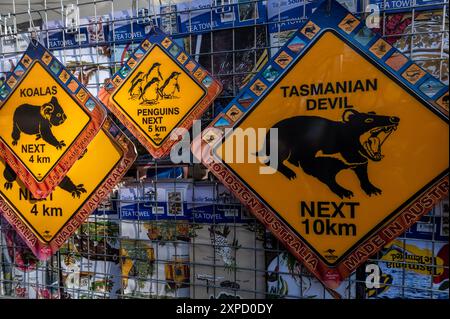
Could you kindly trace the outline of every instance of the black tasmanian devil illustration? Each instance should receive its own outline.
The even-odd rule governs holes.
[[[343,169],[352,169],[359,179],[362,190],[369,196],[381,194],[381,190],[371,183],[368,176],[368,164],[369,160],[377,162],[382,160],[381,147],[391,133],[396,130],[400,121],[399,117],[378,115],[374,112],[360,113],[354,110],[346,110],[342,116],[343,121],[338,122],[315,116],[297,116],[285,119],[275,124],[273,128],[278,129],[278,166],[277,170],[290,180],[296,178],[296,173],[283,163],[286,160],[293,165],[301,167],[306,174],[313,176],[328,186],[331,191],[341,198],[349,198],[353,196],[352,192],[339,185],[336,180],[336,175]],[[258,152],[257,156],[269,156],[270,130],[269,130],[262,150]]]
[[[51,130],[52,126],[58,126],[64,123],[67,118],[56,97],[52,97],[50,101],[40,106],[25,104],[18,106],[14,113],[13,120],[13,127],[12,136],[13,140],[12,144],[17,146],[17,143],[20,138],[21,133],[32,135],[36,135],[36,140],[42,138],[43,140],[59,149],[66,146],[63,140],[59,141],[57,139],[53,134]]]

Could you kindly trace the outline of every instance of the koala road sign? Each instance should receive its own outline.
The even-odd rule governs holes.
[[[448,106],[448,94],[446,86],[372,32],[359,20],[333,0],[330,14],[323,3],[268,64],[229,105],[193,145],[194,154],[205,151],[204,163],[272,232],[314,274],[328,287],[334,288],[363,262],[390,241],[397,237],[448,194],[449,133],[447,116]],[[249,151],[243,162],[227,161],[238,150],[250,145],[241,135],[260,128],[264,128],[264,134],[258,135],[255,150]],[[271,174],[261,174],[261,167],[271,168]],[[269,162],[270,158],[277,158],[277,162]]]
[[[24,183],[35,198],[45,198],[63,179],[66,173],[84,151],[89,143],[99,131],[107,113],[74,76],[48,51],[41,44],[32,42],[14,70],[0,89],[0,154],[11,168]]]
[[[191,58],[174,42],[164,34],[157,32],[149,35],[139,46],[120,70],[113,76],[111,81],[99,94],[102,101],[123,123],[136,137],[156,159],[165,156],[177,139],[171,139],[170,135],[175,128],[189,129],[192,125],[194,120],[198,119],[221,91],[221,84]]]
[[[136,150],[131,141],[108,119],[103,125],[102,129],[89,145],[85,153],[78,159],[58,186],[51,194],[44,199],[38,201],[17,177],[15,173],[6,162],[0,159],[0,210],[9,223],[15,228],[36,256],[43,260],[54,254],[69,237],[109,194],[113,188],[130,167],[136,158]]]

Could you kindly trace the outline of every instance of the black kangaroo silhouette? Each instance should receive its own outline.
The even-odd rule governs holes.
[[[285,119],[275,124],[272,128],[278,129],[278,164],[277,171],[290,180],[296,178],[296,173],[283,163],[286,160],[291,164],[302,168],[306,174],[313,176],[328,186],[331,191],[341,198],[349,198],[353,196],[353,192],[344,188],[336,182],[336,176],[341,170],[350,168],[354,171],[359,179],[362,190],[368,195],[379,195],[382,191],[371,183],[368,176],[368,160],[381,161],[384,156],[381,153],[381,147],[392,132],[396,130],[400,120],[398,117],[377,115],[373,112],[361,113],[354,110],[346,110],[342,116],[343,122],[338,122],[315,116],[297,116]],[[271,138],[269,130],[266,136],[263,148],[255,155],[260,156],[270,156],[268,146]]]
[[[84,188],[84,184],[77,184],[79,185],[74,184],[70,178],[66,175],[58,186],[62,189],[70,193],[74,199],[75,197],[80,198],[82,193],[86,193],[86,189]],[[5,163],[5,167],[3,175],[6,180],[4,187],[7,191],[13,187],[13,182],[17,180],[17,175],[8,164]],[[79,156],[78,160],[82,159],[85,155],[87,153],[87,149]]]
[[[66,175],[59,185],[58,186],[62,189],[70,193],[74,199],[75,197],[80,198],[80,197],[82,193],[86,193],[86,189],[84,188],[84,184],[77,184],[79,185],[74,184],[72,180]],[[3,175],[6,180],[4,184],[5,189],[7,190],[12,189],[13,186],[13,182],[17,180],[17,174],[13,171],[9,165],[6,165],[5,169],[4,170]]]

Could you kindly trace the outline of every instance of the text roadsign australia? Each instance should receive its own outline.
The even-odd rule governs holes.
[[[104,109],[93,99],[85,88],[41,45],[32,43],[5,83],[0,89],[0,148],[1,154],[34,196],[38,198],[45,198],[59,183],[70,168],[99,130],[106,115]]]
[[[439,102],[447,93],[444,85],[410,61],[376,35],[336,2],[329,17],[323,4],[304,26],[223,112],[203,134],[203,147],[212,147],[214,162],[205,161],[212,172],[230,188],[308,268],[330,287],[335,287],[360,264],[385,244],[399,235],[448,193],[448,122]],[[232,126],[247,132],[265,127],[266,133],[258,138],[256,150],[248,152],[246,161],[239,163],[223,160],[231,157],[226,153],[250,146],[235,129],[223,137],[223,128]],[[273,144],[277,144],[277,163],[263,162],[270,158]],[[273,167],[274,174],[259,174],[262,166]],[[277,129],[276,137],[271,136],[269,129]],[[243,107],[239,100],[245,100],[247,104]]]
[[[132,164],[136,155],[134,146],[118,128],[108,120],[89,146],[86,152],[73,166],[56,189],[45,199],[37,200],[16,176],[15,172],[0,159],[0,209],[5,217],[18,231],[35,254],[41,259],[45,259],[54,253],[79,226],[108,194]]]
[[[175,43],[165,35],[157,34],[144,40],[127,62],[112,78],[111,82],[100,93],[101,99],[138,139],[154,157],[161,157],[167,154],[176,140],[170,138],[170,135],[175,128],[182,128],[189,129],[192,125],[193,120],[198,119],[221,90],[220,84],[192,59]]]

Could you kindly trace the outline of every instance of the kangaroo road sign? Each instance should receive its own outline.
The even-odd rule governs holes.
[[[168,153],[171,147],[178,140],[169,137],[175,128],[182,128],[189,129],[192,125],[194,120],[198,119],[221,91],[221,84],[192,59],[174,42],[164,34],[156,33],[144,40],[124,65],[112,78],[109,84],[100,92],[100,96],[105,105],[113,112],[147,149],[156,158],[162,157]]]
[[[79,158],[59,185],[46,199],[37,200],[20,180],[16,179],[15,172],[4,161],[0,160],[0,210],[9,223],[16,229],[36,256],[41,259],[46,259],[58,250],[69,237],[97,207],[131,166],[136,156],[135,148],[131,141],[108,119],[104,124],[102,129],[90,144],[86,152]]]
[[[441,102],[448,95],[446,86],[397,51],[336,2],[332,2],[331,12],[322,4],[312,16],[263,69],[214,121],[201,138],[194,141],[193,150],[198,156],[204,151],[203,162],[272,232],[301,261],[328,287],[334,288],[359,265],[390,241],[397,237],[448,194],[449,132],[445,106]],[[256,147],[251,151],[250,135],[258,129],[264,128],[254,141]],[[248,151],[239,164],[236,153],[243,149]],[[262,174],[261,168],[270,169],[270,173]]]
[[[107,113],[103,108],[78,81],[51,53],[38,43],[31,43],[14,70],[0,89],[0,154],[36,198],[45,198],[55,188],[100,129]]]

